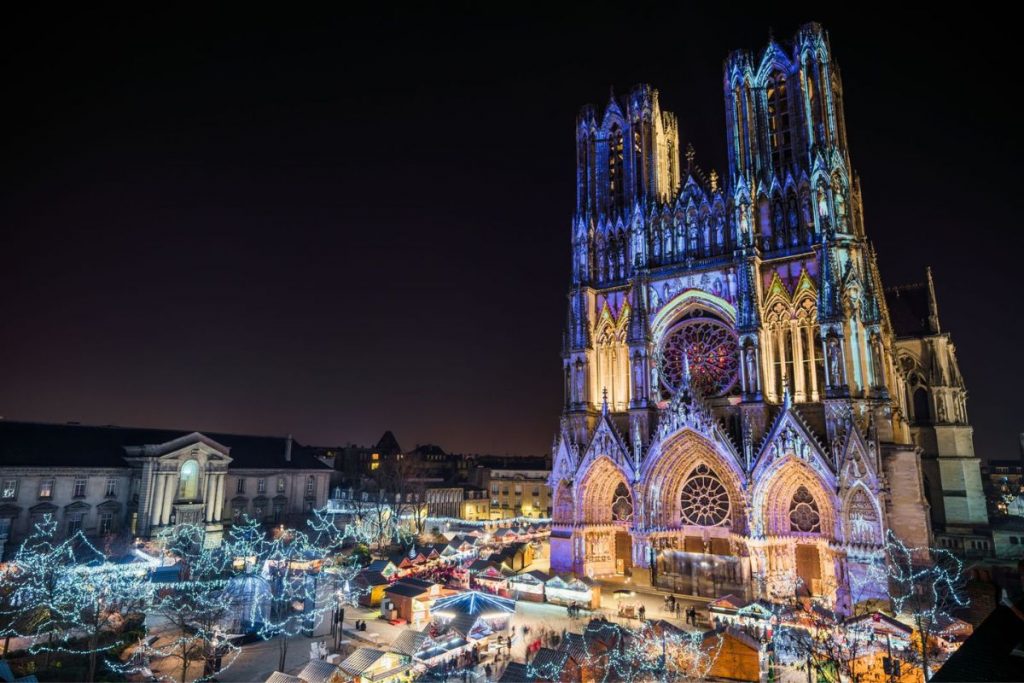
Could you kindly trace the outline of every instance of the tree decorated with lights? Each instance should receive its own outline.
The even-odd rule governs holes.
[[[10,563],[11,575],[18,580],[10,598],[11,610],[9,614],[13,635],[34,638],[32,653],[44,653],[43,669],[49,667],[50,653],[59,648],[63,633],[68,623],[69,596],[64,572],[75,563],[74,545],[81,543],[91,548],[80,532],[60,542],[56,540],[57,523],[48,513],[34,524],[32,532],[19,547]]]
[[[123,630],[129,614],[142,612],[151,604],[153,585],[149,580],[145,569],[137,565],[118,565],[107,562],[107,558],[103,557],[84,565],[78,565],[66,571],[64,579],[68,583],[64,587],[67,599],[61,603],[67,623],[65,634],[83,634],[86,646],[80,649],[65,643],[61,650],[88,656],[89,681],[95,680],[99,654],[127,644],[123,637]],[[106,635],[106,642],[101,642]]]
[[[226,543],[225,552],[240,569],[243,578],[256,588],[239,607],[245,611],[244,617],[250,628],[263,638],[277,638],[279,647],[279,671],[285,668],[289,638],[314,628],[324,618],[324,613],[334,606],[332,601],[325,598],[329,593],[327,575],[322,571],[330,552],[329,546],[314,543],[308,534],[298,530],[281,528],[275,530],[273,538],[267,536],[257,522],[249,520],[232,528]]]
[[[223,631],[222,625],[230,613],[231,605],[224,595],[230,569],[229,560],[222,548],[206,547],[204,543],[205,530],[202,526],[189,524],[176,526],[161,537],[165,550],[177,557],[181,573],[179,581],[155,596],[151,610],[173,626],[173,638],[158,649],[157,653],[178,660],[180,664],[180,680],[184,683],[190,680],[206,680],[223,671],[237,655],[239,648],[222,637]],[[190,667],[198,661],[204,662],[201,675],[189,679]]]
[[[969,606],[964,591],[966,580],[963,563],[956,555],[946,549],[909,547],[890,531],[887,536],[885,546],[887,561],[885,567],[886,575],[880,578],[888,581],[893,611],[910,619],[917,633],[916,648],[912,648],[913,655],[911,663],[920,667],[926,681],[931,677],[931,663],[936,658],[935,642],[944,624],[954,619],[954,612]]]
[[[724,637],[718,632],[689,633],[666,622],[643,622],[638,626],[626,625],[600,620],[592,620],[581,634],[566,634],[565,639],[575,641],[571,645],[572,656],[584,679],[604,682],[623,681],[694,681],[707,679],[721,652]],[[538,680],[561,680],[565,663],[542,662],[527,665],[531,677]]]
[[[88,541],[80,531],[60,542],[56,541],[57,523],[49,514],[35,524],[32,534],[22,543],[11,563],[17,579],[10,604],[17,610],[16,622],[22,626],[17,634],[34,638],[30,653],[44,653],[44,668],[48,667],[50,654],[56,652],[88,657],[88,681],[95,680],[99,655],[124,645],[122,633],[126,615],[144,608],[148,603],[151,590],[145,571],[136,566],[111,564],[105,555]]]

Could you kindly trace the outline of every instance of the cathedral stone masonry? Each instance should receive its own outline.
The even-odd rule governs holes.
[[[889,529],[910,546],[928,547],[935,528],[973,533],[988,522],[966,409],[965,391],[949,336],[940,330],[930,271],[927,284],[883,290],[875,254],[865,232],[859,180],[850,163],[843,110],[843,88],[825,31],[808,23],[786,49],[773,40],[759,55],[737,50],[725,60],[724,86],[729,167],[725,177],[701,169],[674,116],[661,109],[658,91],[644,84],[601,108],[583,107],[576,124],[577,208],[572,224],[572,276],[562,354],[565,399],[550,481],[553,502],[552,569],[591,576],[623,573],[673,591],[704,596],[733,593],[750,597],[816,596],[846,613],[861,600],[884,597],[885,587],[877,578]]]

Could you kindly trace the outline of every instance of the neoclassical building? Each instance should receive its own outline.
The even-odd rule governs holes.
[[[226,527],[245,516],[271,523],[290,522],[327,503],[332,469],[313,455],[314,451],[287,437],[269,437],[71,424],[30,423],[0,420],[0,560],[47,514],[57,521],[62,536],[80,531],[96,539],[120,535],[148,540],[174,525],[187,523],[204,525],[208,544],[218,544]]]
[[[572,223],[572,277],[563,347],[565,401],[550,480],[553,498],[552,569],[591,576],[624,572],[675,591],[706,596],[732,592],[752,598],[812,594],[844,610],[885,590],[868,576],[890,528],[912,546],[932,544],[931,510],[942,528],[972,530],[988,521],[954,346],[915,296],[915,313],[901,304],[898,322],[890,314],[890,298],[906,297],[907,288],[885,292],[865,224],[859,181],[851,166],[843,112],[843,87],[823,28],[809,23],[786,48],[773,40],[759,55],[738,50],[725,62],[724,85],[729,168],[726,176],[701,170],[678,125],[674,115],[660,109],[658,92],[645,84],[599,108],[584,106],[576,122],[577,210]]]

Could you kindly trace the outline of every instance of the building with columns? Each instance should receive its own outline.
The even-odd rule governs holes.
[[[53,516],[64,534],[81,530],[89,537],[121,536],[148,539],[177,524],[200,524],[206,527],[207,543],[218,544],[226,527],[245,516],[271,523],[294,522],[316,508],[324,506],[328,497],[331,468],[313,455],[313,451],[289,437],[268,437],[130,428],[0,421],[0,555],[27,535],[44,514]]]
[[[672,591],[708,597],[727,593],[771,599],[810,594],[846,612],[858,601],[884,596],[884,582],[876,579],[890,529],[912,547],[933,545],[933,528],[972,535],[987,522],[964,390],[950,334],[940,328],[930,274],[926,287],[885,289],[868,235],[859,179],[851,163],[844,113],[844,89],[827,34],[819,24],[807,24],[785,45],[772,39],[760,52],[736,51],[725,60],[723,80],[728,159],[725,175],[702,169],[674,114],[662,110],[658,91],[644,84],[600,107],[584,106],[576,122],[577,208],[571,225],[572,269],[563,346],[564,407],[553,447],[551,569],[584,575],[627,574]]]

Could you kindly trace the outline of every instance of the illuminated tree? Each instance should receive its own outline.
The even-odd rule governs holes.
[[[231,655],[229,663],[236,657],[239,648],[221,639],[221,625],[231,610],[231,604],[225,597],[226,575],[230,568],[229,559],[223,549],[205,547],[205,529],[198,525],[179,525],[162,537],[164,548],[178,558],[181,572],[179,580],[155,597],[151,610],[174,627],[174,639],[161,647],[160,654],[179,660],[182,683],[189,681],[189,670],[193,663],[200,661],[206,662],[201,674],[191,680],[205,680],[227,668],[224,664],[216,665],[225,653]]]
[[[954,612],[967,607],[968,603],[965,593],[966,578],[962,561],[950,551],[939,548],[909,548],[890,530],[887,535],[885,548],[887,559],[886,567],[891,601],[894,612],[904,615],[912,621],[917,635],[911,663],[921,668],[926,682],[931,676],[930,667],[938,653],[935,644],[943,625],[954,618]]]
[[[81,634],[84,638],[86,647],[81,649],[66,643],[61,651],[88,655],[88,681],[95,681],[98,655],[127,644],[122,637],[127,615],[144,610],[151,602],[153,585],[148,579],[146,570],[138,566],[111,564],[104,559],[84,565],[78,565],[65,572],[62,590],[65,596],[60,608],[66,620],[65,637]]]
[[[45,643],[38,640],[32,646],[32,653],[44,652],[44,669],[49,666],[49,653],[58,647],[67,625],[70,596],[67,592],[66,572],[75,564],[74,546],[79,542],[91,548],[80,532],[58,543],[56,539],[57,522],[48,514],[34,524],[32,532],[19,547],[10,563],[18,579],[10,601],[13,609],[11,626],[18,629],[13,635],[29,637],[46,636]]]

